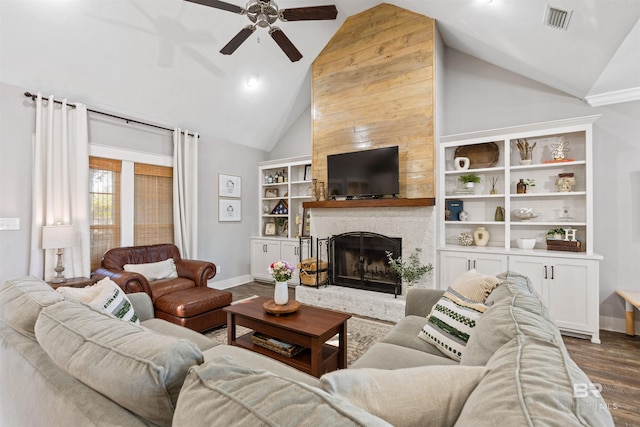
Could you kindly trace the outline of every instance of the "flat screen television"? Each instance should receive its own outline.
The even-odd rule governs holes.
[[[338,199],[343,198],[377,198],[387,196],[395,196],[399,194],[399,152],[397,146],[331,155],[327,155],[327,166],[328,182],[327,193],[330,198]]]

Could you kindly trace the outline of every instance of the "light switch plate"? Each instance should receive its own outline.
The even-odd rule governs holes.
[[[19,230],[20,228],[20,218],[0,218],[0,230]]]

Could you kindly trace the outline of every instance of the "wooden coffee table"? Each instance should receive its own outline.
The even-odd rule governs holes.
[[[263,304],[271,298],[259,297],[223,308],[227,313],[228,344],[245,348],[270,357],[318,378],[324,373],[339,369],[347,368],[347,321],[352,315],[302,304],[296,313],[276,316],[265,312]],[[305,350],[293,357],[284,356],[269,349],[254,344],[251,337],[255,331],[267,336],[305,347]],[[236,326],[242,326],[253,330],[241,337],[236,336]],[[337,347],[325,343],[339,333],[339,343]]]

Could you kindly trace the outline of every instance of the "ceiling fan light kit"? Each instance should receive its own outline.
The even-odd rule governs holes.
[[[271,0],[250,0],[244,8],[218,0],[186,0],[186,1],[219,9],[247,16],[253,24],[245,27],[220,50],[221,54],[230,55],[245,41],[251,36],[257,27],[264,28],[269,28],[269,34],[291,61],[296,62],[303,57],[301,53],[279,27],[271,25],[278,19],[284,22],[295,21],[322,20],[335,20],[337,16],[337,9],[335,5],[317,6],[293,8],[280,10],[275,2]]]

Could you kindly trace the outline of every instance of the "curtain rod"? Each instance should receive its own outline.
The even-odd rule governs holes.
[[[175,130],[173,129],[157,125],[150,123],[143,122],[133,119],[104,112],[88,108],[87,107],[87,111],[98,114],[118,119],[124,120],[128,123],[132,123],[139,124],[160,129],[172,132]],[[24,95],[30,98],[35,101],[38,96],[29,92],[25,92]],[[67,105],[72,108],[76,108],[75,104],[69,103]],[[54,98],[54,103],[62,104],[62,101],[56,100]],[[43,98],[43,100],[48,100],[47,98]],[[192,136],[196,134],[191,133]]]

